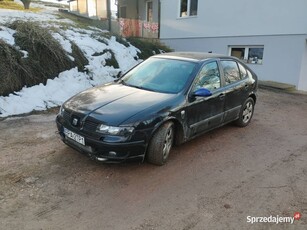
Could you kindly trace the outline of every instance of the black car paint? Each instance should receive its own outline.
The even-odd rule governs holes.
[[[108,161],[121,161],[126,159],[139,157],[144,159],[147,147],[155,131],[166,121],[171,120],[175,123],[176,131],[176,142],[181,143],[193,138],[201,134],[230,122],[238,118],[241,106],[246,99],[251,96],[256,100],[257,82],[257,76],[243,63],[234,58],[220,56],[197,60],[192,58],[186,58],[184,54],[175,57],[171,55],[157,56],[160,58],[174,58],[196,62],[198,63],[193,72],[184,89],[179,94],[170,94],[154,92],[123,85],[120,80],[115,82],[93,88],[80,93],[65,102],[63,105],[66,115],[59,113],[56,120],[58,129],[63,141],[70,146],[81,152],[85,152],[95,158],[102,158]],[[191,91],[191,87],[200,68],[207,63],[214,60],[218,62],[221,76],[221,88],[213,91],[211,96],[205,97],[195,97]],[[225,86],[225,82],[223,79],[223,71],[220,64],[220,60],[234,60],[240,62],[252,75],[235,83]],[[102,135],[96,131],[97,124],[105,124],[113,126],[131,126],[135,127],[134,133],[127,137]],[[63,132],[63,126],[72,131],[85,137],[86,146],[92,147],[85,147],[66,138]],[[72,118],[77,117],[80,121],[76,126],[72,125]],[[116,156],[109,153],[117,152]]]

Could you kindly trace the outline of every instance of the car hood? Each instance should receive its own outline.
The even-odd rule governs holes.
[[[132,116],[160,103],[164,104],[165,101],[174,97],[174,94],[168,94],[149,91],[115,83],[92,88],[76,95],[64,103],[64,108],[78,113],[85,114],[108,125],[117,126],[121,124]]]

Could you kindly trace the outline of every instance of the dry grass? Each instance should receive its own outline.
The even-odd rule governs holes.
[[[16,31],[14,35],[15,43],[19,48],[6,44],[3,40],[0,39],[0,96],[6,96],[13,92],[17,92],[25,86],[30,87],[41,83],[45,84],[48,79],[52,79],[59,75],[59,73],[77,66],[80,71],[85,71],[84,66],[88,64],[88,61],[80,49],[75,43],[71,42],[72,48],[72,53],[67,53],[59,42],[53,37],[48,29],[41,26],[38,22],[28,21],[21,21],[17,20],[7,26]],[[28,55],[24,56],[18,49],[26,51]],[[74,61],[69,58],[69,55],[73,57]]]
[[[14,35],[16,45],[28,52],[28,57],[23,57],[20,51],[0,40],[0,95],[5,96],[12,92],[20,90],[25,85],[29,87],[41,83],[45,84],[48,79],[52,79],[57,76],[61,72],[71,68],[76,65],[69,58],[67,54],[63,49],[60,43],[55,39],[52,36],[46,28],[41,27],[38,23],[27,21],[28,22],[20,21],[15,21],[9,26],[17,32]]]
[[[38,8],[33,8],[31,6],[29,10],[25,10],[22,4],[19,4],[12,1],[0,1],[0,8],[5,9],[18,10],[25,11],[38,12],[42,9]]]
[[[22,54],[14,47],[10,45],[5,43],[4,41],[0,39],[0,61],[1,59],[0,66],[0,96],[6,96],[10,93],[15,91],[19,91],[22,87],[33,82],[33,76],[31,68],[26,64],[24,59],[22,58]]]
[[[169,52],[174,51],[165,45],[163,44],[162,44],[157,40],[140,39],[138,38],[131,37],[126,40],[134,46],[141,50],[141,53],[138,53],[138,58],[145,60],[146,59],[156,54],[160,54],[162,52]]]

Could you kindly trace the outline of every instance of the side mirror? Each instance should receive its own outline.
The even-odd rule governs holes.
[[[201,89],[197,89],[193,94],[193,96],[200,97],[208,97],[212,95],[211,91],[205,88],[199,88]]]

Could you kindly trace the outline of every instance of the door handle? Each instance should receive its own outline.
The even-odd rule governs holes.
[[[220,100],[223,100],[225,98],[225,94],[223,93],[219,95]]]

